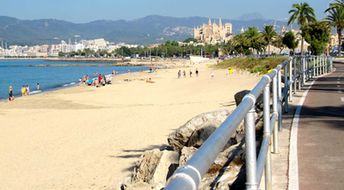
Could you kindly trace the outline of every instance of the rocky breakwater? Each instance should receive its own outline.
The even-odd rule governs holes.
[[[213,112],[203,113],[194,117],[169,135],[167,140],[169,145],[161,148],[144,152],[135,165],[132,176],[123,183],[120,188],[124,190],[139,189],[163,189],[168,179],[179,166],[183,166],[187,161],[226,118],[228,117],[231,112],[224,110],[219,110]],[[199,189],[245,189],[245,177],[244,126],[242,122],[230,138],[223,150],[218,156],[202,180]],[[258,144],[261,139],[262,125],[262,98],[260,97],[257,102],[256,109],[256,122],[257,138]],[[250,91],[241,91],[236,94],[235,98],[237,105],[242,101],[242,98]]]

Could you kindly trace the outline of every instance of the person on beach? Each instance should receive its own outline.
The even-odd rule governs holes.
[[[40,84],[38,82],[36,85],[36,90],[40,90]]]
[[[181,76],[181,70],[179,70],[178,73],[178,78],[182,77]]]
[[[195,74],[196,72],[196,77],[198,77],[199,72],[197,68],[196,69]]]
[[[192,76],[192,71],[190,69],[189,74],[191,78]]]
[[[186,72],[187,71],[183,70],[183,75],[184,79],[186,76]]]
[[[101,83],[104,87],[106,84],[106,78],[104,74],[103,73]]]
[[[30,95],[30,90],[29,85],[26,85],[26,94],[27,96]]]
[[[214,72],[211,73],[211,78],[214,78]]]
[[[26,89],[25,85],[22,85],[21,92],[23,97],[24,96],[26,95]]]
[[[9,101],[13,101],[14,100],[13,91],[12,85],[10,85],[9,88]]]

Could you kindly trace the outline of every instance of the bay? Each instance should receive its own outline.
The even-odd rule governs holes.
[[[78,84],[80,78],[84,75],[89,75],[91,78],[96,76],[97,73],[102,74],[110,74],[114,71],[119,74],[130,72],[137,72],[147,70],[148,68],[144,66],[115,66],[111,63],[107,62],[73,62],[38,60],[0,60],[0,99],[8,98],[8,90],[10,85],[12,85],[14,95],[17,96],[21,94],[21,89],[22,85],[29,85],[31,91],[36,90],[36,84],[39,82],[40,88],[43,92],[46,91]]]

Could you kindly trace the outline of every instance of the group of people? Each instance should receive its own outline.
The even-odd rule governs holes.
[[[93,86],[97,87],[104,86],[111,83],[111,79],[107,78],[104,74],[96,74],[97,77],[95,78],[91,78],[87,75],[85,75],[81,78],[81,82],[84,84],[88,85],[89,86]],[[115,73],[112,74],[115,75]]]
[[[30,95],[30,89],[29,85],[22,85],[21,92],[22,96],[26,96]]]
[[[22,96],[26,96],[30,95],[30,88],[28,84],[24,85],[23,84],[20,91]],[[12,85],[9,85],[9,92],[8,99],[9,101],[13,101],[15,99],[13,91],[13,89]],[[36,85],[36,89],[39,90],[40,90],[40,85],[38,82]]]
[[[184,69],[183,71],[179,70],[178,73],[178,77],[179,79],[182,75],[183,73],[183,77],[186,77],[186,72]],[[197,68],[196,69],[195,71],[196,77],[198,77],[199,72]],[[189,76],[192,77],[193,73],[190,69],[189,74]]]

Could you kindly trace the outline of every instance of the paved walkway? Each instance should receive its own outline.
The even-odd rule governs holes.
[[[344,63],[335,63],[336,71],[324,77],[319,78],[310,89],[301,111],[301,118],[299,122],[298,137],[298,152],[299,174],[299,184],[300,190],[306,190],[310,189],[315,190],[321,190],[325,189],[330,190],[344,190]]]

